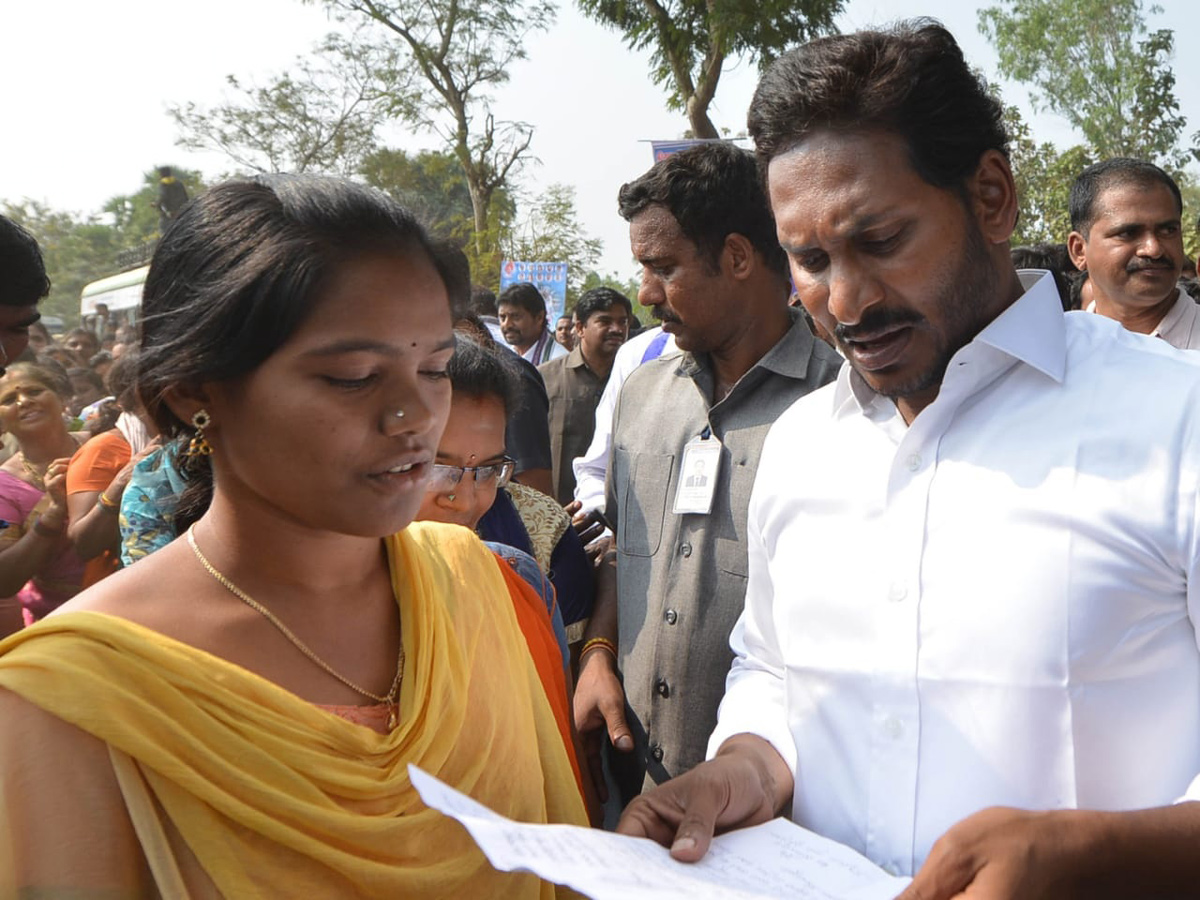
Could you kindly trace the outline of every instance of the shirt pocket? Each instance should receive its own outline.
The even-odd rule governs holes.
[[[660,546],[668,503],[674,456],[644,453],[632,453],[619,449],[617,453],[626,457],[623,467],[629,474],[618,526],[619,548],[629,556],[650,557],[656,554]]]

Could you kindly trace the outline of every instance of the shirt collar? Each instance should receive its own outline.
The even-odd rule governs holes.
[[[1164,337],[1171,332],[1195,303],[1182,286],[1177,284],[1176,293],[1177,291],[1176,301],[1153,330],[1150,336]]]
[[[580,346],[577,344],[572,350],[567,353],[566,359],[564,365],[568,368],[586,367],[586,362],[582,354]]]
[[[802,379],[806,377],[813,351],[815,338],[799,310],[789,307],[787,311],[791,324],[787,332],[752,368],[761,368],[789,378]],[[681,373],[693,378],[702,371],[711,370],[711,362],[707,354],[697,354],[682,352],[679,368]]]
[[[1060,298],[1052,274],[1042,270],[1018,270],[1017,274],[1025,291],[1021,296],[983,329],[970,343],[986,345],[1041,372],[1057,382],[1063,382],[1066,365],[1066,326]],[[839,374],[835,397],[835,408],[842,408],[847,401],[853,401],[859,412],[873,419],[875,412],[890,417],[894,412],[894,404],[877,394],[847,363]],[[879,401],[884,401],[885,410],[879,408]]]

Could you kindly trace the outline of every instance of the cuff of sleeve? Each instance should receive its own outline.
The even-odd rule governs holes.
[[[782,719],[777,722],[765,721],[763,717],[754,715],[751,709],[749,715],[724,714],[719,716],[717,727],[710,737],[705,759],[712,759],[726,740],[740,734],[749,734],[759,737],[771,745],[785,762],[795,779],[797,767],[796,753],[794,740],[786,721]],[[735,707],[738,701],[727,694],[722,703],[721,713],[727,713],[726,706]]]

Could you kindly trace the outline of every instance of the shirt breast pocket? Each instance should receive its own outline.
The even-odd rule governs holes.
[[[633,453],[617,448],[615,453],[624,459],[617,460],[618,471],[628,472],[618,526],[618,543],[621,550],[630,556],[649,557],[655,555],[661,543],[664,522],[667,510],[674,456],[643,453]]]

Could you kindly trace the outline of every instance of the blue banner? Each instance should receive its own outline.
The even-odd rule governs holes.
[[[548,327],[553,331],[557,319],[562,315],[565,308],[567,273],[567,262],[540,262],[503,260],[501,266],[500,291],[513,284],[522,283],[531,283],[539,290],[546,302]]]

